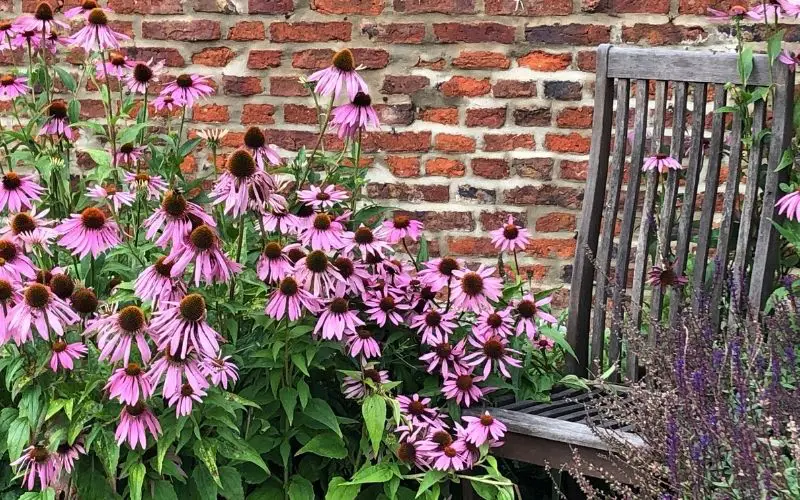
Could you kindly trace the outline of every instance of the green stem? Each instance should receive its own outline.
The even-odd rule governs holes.
[[[244,235],[246,221],[244,215],[240,219],[239,231],[237,238],[237,243],[236,256],[235,260],[238,264],[240,260],[242,252]],[[229,299],[232,301],[235,295],[235,289],[236,283],[235,276],[232,276],[229,294]]]
[[[90,263],[91,283],[93,288],[97,289],[96,282],[96,280],[95,259],[93,255],[90,255]]]
[[[333,106],[335,95],[332,95],[328,105],[327,111],[325,115],[325,119],[322,126],[315,145],[309,158],[309,162],[313,161],[313,157],[319,149],[330,122],[331,111]],[[302,185],[298,185],[299,188]]]
[[[101,51],[102,65],[106,82],[106,91],[108,103],[108,135],[111,143],[112,167],[116,183],[119,184],[120,182],[119,174],[117,170],[116,145],[116,133],[113,115],[113,104],[111,95],[110,80],[106,65],[107,64],[105,51]]]
[[[46,39],[47,41],[46,27],[43,21],[42,23],[42,48],[41,53],[43,64],[44,74],[43,83],[44,91],[45,89],[46,102],[49,103],[51,98],[50,97],[49,69],[47,60]]]

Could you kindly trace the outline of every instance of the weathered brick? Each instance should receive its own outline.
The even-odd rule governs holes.
[[[419,60],[413,67],[419,68],[423,68],[432,70],[436,71],[440,71],[444,69],[446,65],[446,61],[443,57],[439,57],[434,59],[428,59],[423,56],[420,56]]]
[[[301,96],[309,96],[310,94],[309,90],[302,85],[297,77],[276,76],[270,78],[270,95],[286,97]]]
[[[560,53],[556,54],[537,50],[531,52],[517,59],[520,66],[529,68],[536,71],[544,71],[549,72],[560,71],[568,68],[572,61],[572,54],[568,53]]]
[[[576,249],[576,241],[573,237],[568,239],[562,238],[535,238],[530,241],[526,251],[530,256],[541,258],[547,258],[568,259],[573,257]]]
[[[307,124],[318,124],[318,116],[315,107],[296,104],[285,104],[283,107],[283,114],[284,122],[288,123]]]
[[[263,69],[272,68],[280,66],[282,54],[280,50],[251,50],[248,55],[247,67],[250,69]]]
[[[536,83],[533,81],[499,80],[492,86],[492,93],[495,98],[513,98],[536,97]]]
[[[378,115],[381,124],[390,126],[397,125],[407,126],[412,124],[415,118],[415,107],[410,103],[402,103],[398,104],[375,104],[374,107]]]
[[[459,23],[451,22],[449,23],[435,23],[433,26],[434,35],[437,40],[443,43],[483,43],[492,42],[506,44],[510,44],[514,42],[515,34],[515,27],[498,23],[489,22],[471,23]]]
[[[145,15],[150,14],[162,15],[173,14],[183,14],[182,2],[178,0],[109,0],[108,7],[112,9],[118,14],[141,14]]]
[[[520,187],[506,190],[504,198],[506,203],[517,205],[537,205],[558,206],[571,209],[580,209],[584,191],[585,190],[576,188],[547,185],[537,186],[528,185]]]
[[[415,185],[384,183],[371,183],[367,185],[367,193],[371,198],[378,199],[395,199],[399,201],[416,202],[422,201],[443,203],[449,201],[449,187],[446,185]]]
[[[550,108],[542,107],[527,107],[523,108],[518,108],[513,111],[514,124],[521,126],[534,126],[541,127],[550,125],[552,118],[552,116]]]
[[[541,0],[485,0],[485,10],[488,15],[506,15],[529,16],[560,16],[572,14],[573,7],[572,0],[549,0],[545,1]]]
[[[583,106],[581,107],[570,107],[562,109],[557,115],[556,122],[559,127],[568,128],[592,128],[593,108],[590,106]]]
[[[458,196],[463,199],[482,204],[495,204],[497,200],[496,190],[493,189],[476,187],[468,185],[460,185],[458,188]]]
[[[544,88],[545,97],[557,100],[581,100],[582,84],[578,82],[556,81],[547,81]]]
[[[293,23],[283,22],[275,22],[270,25],[270,37],[273,42],[318,42],[341,41],[350,41],[351,37],[352,26],[351,22],[297,22]]]
[[[353,48],[352,50],[356,63],[366,69],[379,69],[384,68],[389,64],[390,58],[389,52],[383,49],[363,48]]]
[[[230,28],[228,35],[228,39],[238,41],[243,41],[266,40],[266,33],[264,25],[261,21],[240,21]]]
[[[393,4],[395,12],[410,14],[431,13],[454,14],[470,14],[475,12],[475,0],[394,0]]]
[[[210,123],[225,123],[229,121],[230,117],[228,107],[223,105],[209,104],[203,105],[195,105],[192,110],[192,118],[194,121]]]
[[[471,213],[467,212],[443,211],[421,211],[414,212],[414,216],[423,223],[426,230],[431,231],[463,230],[470,231],[475,230],[475,221]]]
[[[702,27],[694,26],[695,27],[678,26],[670,23],[657,25],[651,24],[636,23],[632,26],[627,26],[623,27],[622,36],[623,41],[629,43],[642,43],[653,46],[678,44],[682,42],[689,41],[695,42],[700,41],[708,35]]]
[[[537,180],[551,180],[553,176],[552,174],[554,162],[552,158],[515,158],[512,164],[514,173],[521,177]]]
[[[535,227],[537,232],[557,232],[574,231],[576,228],[576,217],[573,213],[556,212],[552,212],[541,216],[536,220]]]
[[[481,229],[484,231],[492,231],[504,226],[508,223],[509,216],[511,216],[514,223],[523,227],[527,227],[527,217],[525,213],[511,212],[500,210],[491,212],[483,211],[481,212],[479,217]]]
[[[234,51],[227,47],[208,47],[192,55],[192,63],[197,64],[214,67],[225,67],[235,56]]]
[[[474,152],[476,148],[476,142],[474,138],[466,136],[454,134],[447,134],[441,133],[436,135],[435,142],[435,148],[440,151],[456,153],[461,152]]]
[[[440,89],[445,96],[452,97],[458,96],[465,97],[475,97],[488,94],[492,88],[488,78],[482,79],[460,76],[454,76],[447,81],[440,85]]]
[[[248,14],[288,14],[294,12],[294,4],[293,0],[248,0]]]
[[[241,121],[243,125],[265,124],[267,125],[275,123],[274,115],[276,107],[271,104],[261,104],[247,103],[243,105],[241,116]]]
[[[529,134],[485,134],[483,137],[483,145],[482,150],[487,152],[510,151],[517,149],[533,149],[535,145],[533,136]]]
[[[448,237],[447,241],[448,249],[451,254],[458,255],[481,257],[496,257],[497,251],[489,237],[463,236],[457,237]]]
[[[194,12],[202,12],[226,14],[239,14],[236,4],[229,0],[194,0],[193,5]]]
[[[410,75],[405,76],[397,75],[387,75],[384,80],[381,92],[385,94],[412,94],[429,87],[430,81],[426,76]]]
[[[389,23],[385,24],[363,23],[361,28],[361,32],[369,37],[369,38],[381,43],[402,44],[419,44],[423,42],[426,30],[424,23]]]
[[[203,20],[194,20],[192,21],[144,21],[142,24],[142,34],[144,38],[160,40],[185,41],[191,42],[219,40],[221,37],[221,30],[219,21]]]
[[[489,51],[463,51],[452,62],[452,66],[463,69],[508,69],[511,65],[510,59],[501,53]]]
[[[681,14],[687,14],[706,15],[709,7],[721,10],[726,10],[735,5],[742,5],[742,0],[680,0],[678,6],[678,12]]]
[[[510,171],[509,164],[505,159],[499,158],[472,158],[471,163],[470,163],[473,175],[480,177],[491,179],[504,179],[509,177]]]
[[[373,16],[380,15],[384,8],[384,0],[311,0],[311,7],[312,9],[324,14],[355,14]]]
[[[364,135],[363,146],[364,151],[369,152],[374,152],[380,150],[390,152],[425,152],[429,150],[431,146],[431,132],[372,132]]]
[[[580,153],[585,154],[589,152],[590,142],[590,137],[583,136],[575,132],[565,135],[553,133],[548,133],[545,138],[545,145],[546,149],[556,152],[573,153]]]
[[[450,125],[454,125],[458,124],[459,118],[459,112],[458,108],[427,108],[419,110],[418,116],[420,120],[443,124]]]
[[[387,165],[391,173],[396,177],[401,178],[418,177],[420,174],[420,162],[419,158],[415,156],[414,157],[390,155],[386,157]]]
[[[506,116],[506,108],[482,108],[471,108],[466,110],[466,115],[465,126],[470,127],[500,128],[505,124]]]
[[[588,167],[588,161],[580,161],[562,160],[559,167],[560,173],[560,177],[563,179],[580,181],[584,181],[587,179]]]
[[[610,27],[599,25],[569,24],[565,25],[557,24],[555,25],[532,26],[525,29],[525,37],[528,42],[541,44],[556,45],[584,45],[588,46],[610,42]]]
[[[164,61],[166,67],[184,67],[186,64],[184,58],[178,50],[173,48],[151,47],[129,47],[127,50],[128,57],[135,60],[141,60],[146,61],[151,59]]]
[[[665,14],[669,13],[670,4],[670,0],[613,0],[612,9],[612,13],[642,13]]]
[[[580,70],[588,72],[596,72],[596,51],[591,51],[580,51],[577,55],[577,65]]]
[[[426,175],[432,176],[461,177],[465,175],[466,168],[463,162],[454,159],[439,157],[433,158],[427,160],[425,165]]]

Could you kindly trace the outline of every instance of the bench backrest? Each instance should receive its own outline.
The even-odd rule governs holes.
[[[681,289],[653,287],[647,282],[656,244],[661,247],[660,255],[671,255],[676,273],[685,274],[694,290],[705,289],[711,311],[718,316],[727,280],[735,278],[746,285],[743,294],[751,307],[761,307],[772,290],[777,261],[777,237],[770,219],[775,219],[775,203],[782,195],[778,186],[789,170],[775,171],[791,139],[794,72],[778,61],[771,69],[766,55],[755,55],[748,85],[774,87],[774,99],[756,101],[752,113],[752,137],[761,138],[771,116],[771,133],[743,155],[743,119],[735,113],[710,113],[728,104],[725,82],[740,83],[736,54],[672,50],[631,48],[603,45],[598,48],[594,114],[589,167],[572,278],[567,335],[578,359],[569,361],[570,372],[585,376],[600,369],[592,363],[607,352],[610,361],[621,359],[623,322],[640,328],[643,322],[661,321],[665,294],[671,294],[669,319],[676,322],[684,303]],[[665,147],[685,167],[678,176],[673,169],[664,177],[655,172],[642,172],[643,160]],[[720,187],[720,173],[724,152],[729,149],[726,181]],[[636,373],[636,361],[631,357],[622,369],[633,379]],[[687,270],[690,249],[694,257],[694,268]],[[708,266],[709,255],[714,255],[714,266]],[[707,118],[710,122],[710,134],[706,134]]]

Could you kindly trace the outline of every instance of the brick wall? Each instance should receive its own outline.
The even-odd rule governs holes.
[[[511,213],[536,235],[523,260],[542,283],[557,284],[568,281],[590,137],[593,92],[594,46],[606,42],[652,45],[731,45],[723,26],[707,24],[703,16],[707,6],[721,3],[716,0],[359,0],[357,0],[110,0],[117,29],[134,36],[136,58],[164,57],[171,72],[194,71],[214,77],[219,95],[193,110],[191,127],[224,126],[234,131],[227,138],[232,147],[240,144],[242,129],[250,125],[266,126],[270,141],[289,151],[314,140],[312,102],[297,81],[298,76],[328,65],[334,49],[352,47],[385,123],[384,131],[369,135],[367,147],[372,161],[369,194],[393,206],[420,212],[433,239],[432,250],[492,261],[497,256],[485,232],[495,228]],[[34,8],[35,0],[0,0],[0,9],[9,15]],[[103,112],[88,99],[84,111]],[[798,39],[798,32],[790,32],[788,39]]]

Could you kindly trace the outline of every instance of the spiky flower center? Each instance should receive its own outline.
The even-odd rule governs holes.
[[[108,19],[106,13],[100,8],[95,8],[90,11],[88,18],[89,23],[98,26],[104,26],[108,24]]]
[[[134,144],[132,143],[126,143],[122,145],[121,144],[119,151],[124,154],[129,154],[133,152],[134,150]]]
[[[86,228],[98,230],[104,227],[106,220],[105,214],[99,209],[95,207],[87,207],[81,214],[81,221]]]
[[[15,190],[21,186],[22,180],[19,175],[15,172],[8,172],[3,176],[2,181],[3,187],[8,190]]]
[[[194,393],[193,389],[190,384],[186,383],[188,384],[183,384],[181,387],[181,395],[185,397],[189,397],[193,395]]]
[[[424,300],[425,301],[430,301],[436,298],[436,294],[432,289],[430,286],[426,286],[421,289],[419,293],[420,295],[420,299]]]
[[[183,195],[179,192],[170,190],[166,193],[162,202],[162,209],[170,215],[177,218],[184,216],[187,208],[187,201]]]
[[[81,8],[84,10],[89,11],[93,9],[98,7],[98,4],[93,0],[84,0],[81,5]]]
[[[16,235],[28,232],[31,232],[36,229],[37,226],[35,220],[27,213],[22,212],[13,216],[10,224],[13,234]]]
[[[374,265],[379,264],[385,260],[378,254],[376,253],[368,253],[365,259],[364,259],[367,264]]]
[[[18,250],[16,246],[13,242],[6,240],[0,240],[0,258],[10,262],[15,260],[18,254]]]
[[[240,149],[232,153],[227,162],[227,169],[233,176],[239,179],[247,179],[255,173],[257,168],[256,163],[252,156],[247,150]]]
[[[397,455],[400,460],[407,463],[412,463],[416,461],[416,449],[414,445],[410,443],[401,443],[398,447],[397,451]]]
[[[300,260],[306,256],[305,252],[299,248],[292,248],[286,253],[292,263],[295,264]]]
[[[337,257],[334,262],[334,266],[338,270],[342,277],[346,279],[350,277],[353,273],[355,269],[353,263],[350,259],[343,257]]]
[[[537,310],[535,303],[529,300],[522,300],[517,307],[517,311],[521,317],[528,319],[532,318],[535,314]]]
[[[140,83],[145,84],[149,83],[152,79],[154,75],[152,69],[144,63],[137,63],[133,69],[133,76],[136,82]]]
[[[162,256],[157,259],[154,265],[155,271],[161,276],[167,278],[171,277],[171,271],[173,266],[173,262],[166,262],[167,256]]]
[[[452,436],[448,432],[444,431],[436,431],[431,438],[433,442],[440,446],[449,446],[453,441]]]
[[[134,405],[128,405],[124,408],[128,414],[133,417],[137,417],[144,413],[147,408],[145,404],[141,402],[139,402]]]
[[[47,462],[50,458],[50,454],[48,450],[45,446],[35,445],[29,452],[29,458],[34,461],[40,464]]]
[[[128,332],[135,332],[141,330],[145,324],[145,318],[144,313],[141,308],[133,305],[123,308],[120,312],[118,318],[118,324],[120,328]]]
[[[504,225],[503,233],[504,237],[509,240],[515,240],[519,235],[519,229],[516,225],[512,224]]]
[[[280,258],[282,254],[282,246],[277,242],[268,242],[264,249],[264,254],[268,259],[272,260]]]
[[[126,65],[126,59],[125,55],[119,52],[110,52],[109,57],[110,63],[114,66],[121,67]]]
[[[498,313],[492,313],[487,316],[486,320],[486,324],[493,328],[499,328],[503,323],[503,319]]]
[[[484,413],[484,414],[480,416],[480,423],[485,426],[491,426],[494,422],[494,418],[490,415],[488,413]]]
[[[367,94],[362,92],[358,92],[354,98],[352,102],[355,106],[360,107],[369,107],[371,104],[371,97]]]
[[[457,450],[451,446],[445,446],[443,450],[444,455],[449,458],[455,458],[457,454]]]
[[[316,194],[315,199],[321,201],[325,201],[330,200],[331,196],[327,192],[323,191],[321,191]]]
[[[358,328],[356,332],[358,337],[363,340],[370,339],[374,336],[372,331],[366,328]]]
[[[40,270],[36,273],[35,281],[42,284],[49,285],[52,278],[52,273],[47,270]]]
[[[453,271],[459,269],[459,266],[457,260],[451,257],[443,257],[439,263],[438,267],[438,271],[443,275],[448,276],[452,276]]]
[[[51,350],[56,353],[60,353],[65,351],[67,347],[67,345],[65,341],[59,339],[54,342],[51,346]]]
[[[64,101],[58,100],[51,103],[48,108],[48,113],[51,118],[56,119],[66,119],[67,115],[67,107]]]
[[[255,150],[259,149],[265,146],[266,142],[266,138],[264,132],[258,127],[251,127],[246,130],[243,139],[244,144],[249,148]]]
[[[505,349],[503,344],[498,337],[493,336],[485,341],[483,347],[483,351],[487,358],[494,360],[501,359],[505,356]]]
[[[150,174],[144,173],[139,173],[135,175],[135,179],[136,183],[140,184],[146,184],[150,182],[151,178]]]
[[[182,299],[179,304],[179,310],[183,318],[192,322],[200,320],[206,314],[206,306],[204,298],[198,294],[189,294]]]
[[[348,312],[349,308],[349,304],[347,300],[343,298],[338,297],[333,299],[329,306],[330,312],[337,314],[342,314]]]
[[[318,213],[314,218],[313,223],[313,227],[318,230],[323,231],[328,230],[331,226],[331,220],[330,216],[324,213]]]
[[[384,312],[389,312],[395,309],[396,302],[393,296],[387,295],[380,300],[379,305],[380,310]]]
[[[474,272],[466,273],[462,278],[461,283],[464,293],[469,296],[476,296],[482,293],[484,288],[483,278],[479,274]]]
[[[71,298],[73,307],[78,313],[85,314],[90,314],[96,312],[98,305],[98,300],[94,291],[88,288],[78,288],[73,294]]]
[[[416,400],[412,400],[408,407],[408,411],[411,415],[418,416],[424,415],[427,409],[426,405],[421,402],[422,401]]]
[[[368,368],[363,370],[363,375],[365,379],[370,379],[376,384],[381,384],[381,376],[379,371],[373,368]]]
[[[297,216],[301,218],[304,218],[309,217],[314,214],[314,207],[310,205],[304,205],[306,204],[302,205],[301,205],[297,212]]]
[[[139,364],[134,362],[130,362],[124,369],[126,376],[137,377],[143,372]]]
[[[193,245],[200,250],[208,250],[214,246],[216,237],[213,230],[207,224],[202,224],[191,231],[190,235],[190,239]]]
[[[659,273],[659,283],[663,286],[674,286],[678,281],[678,275],[671,266],[667,266]]]
[[[184,88],[189,88],[193,86],[193,81],[191,75],[185,74],[180,74],[176,79],[176,83],[179,87]]]
[[[4,279],[0,279],[0,302],[4,302],[10,299],[13,293],[13,289],[12,285],[9,281]]]
[[[459,390],[463,391],[467,391],[473,387],[473,378],[470,374],[465,374],[457,377],[455,383]]]
[[[9,74],[4,74],[0,79],[0,85],[5,86],[9,86],[15,83],[16,79],[13,75]]]
[[[75,287],[74,281],[67,274],[56,274],[52,276],[49,285],[52,292],[58,297],[62,299],[67,299],[73,294]]]
[[[351,72],[355,70],[355,59],[353,53],[348,49],[342,49],[334,54],[332,61],[332,65],[339,70],[347,72]]]
[[[435,351],[438,357],[446,359],[450,357],[452,352],[452,346],[448,343],[440,343],[435,347]]]
[[[0,32],[4,32],[9,30],[13,27],[12,23],[8,21],[3,21],[5,22],[0,22]]]
[[[36,7],[34,16],[37,20],[44,21],[52,21],[54,18],[54,13],[52,7],[49,3],[45,2],[40,2]]]
[[[328,267],[329,261],[328,257],[324,252],[317,250],[311,252],[307,255],[305,263],[307,268],[311,271],[315,273],[322,273],[326,271]]]
[[[393,218],[393,226],[397,229],[405,229],[409,227],[410,223],[410,218],[405,215],[395,215]]]
[[[50,302],[50,291],[45,285],[34,283],[27,288],[24,295],[26,303],[33,308],[43,308]]]
[[[438,327],[441,323],[442,319],[442,315],[437,311],[432,309],[427,312],[425,319],[425,324],[430,327]]]
[[[356,230],[354,234],[354,239],[356,243],[361,244],[372,244],[375,238],[372,230],[366,227],[361,227]]]
[[[290,297],[295,295],[298,291],[298,285],[295,279],[291,277],[286,277],[280,282],[279,287],[280,292],[282,295]]]

